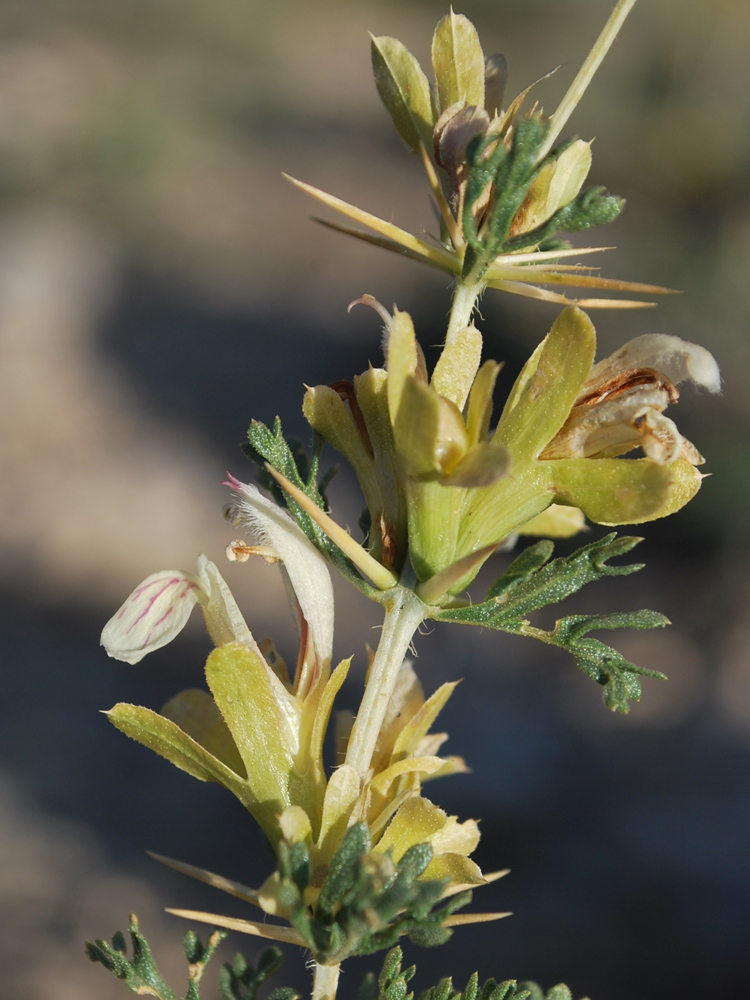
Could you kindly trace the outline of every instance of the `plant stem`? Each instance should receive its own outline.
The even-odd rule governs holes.
[[[583,95],[604,58],[611,47],[621,27],[637,0],[619,0],[598,38],[558,107],[551,116],[551,126],[550,131],[538,155],[537,162],[541,161],[548,154]]]
[[[459,277],[456,283],[456,289],[453,295],[453,303],[451,307],[451,314],[445,339],[446,346],[455,340],[459,333],[471,324],[471,316],[478,299],[485,287],[483,281],[475,282],[470,279],[462,281]]]
[[[314,965],[314,980],[313,985],[312,1000],[335,1000],[340,970],[340,964],[330,965],[323,965],[316,963]]]
[[[415,631],[424,619],[425,606],[412,590],[404,587],[396,587],[387,601],[381,636],[349,742],[345,762],[356,770],[362,782],[366,780],[377,741],[388,704],[401,666]]]

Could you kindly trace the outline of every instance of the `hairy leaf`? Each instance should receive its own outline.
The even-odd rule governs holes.
[[[640,676],[664,679],[664,674],[636,666],[610,646],[587,635],[593,630],[626,628],[647,629],[670,624],[664,616],[656,612],[643,610],[599,616],[570,616],[558,620],[550,632],[533,627],[525,617],[528,613],[558,602],[575,593],[588,583],[609,576],[628,575],[642,568],[642,564],[611,565],[610,560],[629,553],[642,539],[612,533],[568,556],[549,561],[553,550],[552,542],[543,540],[527,548],[513,561],[504,575],[492,585],[484,602],[473,606],[439,611],[433,616],[438,620],[478,625],[532,637],[570,652],[581,670],[603,687],[603,701],[609,709],[627,713],[630,700],[639,700],[641,695]]]
[[[314,910],[305,904],[304,897],[311,875],[307,849],[302,843],[279,845],[278,898],[286,917],[308,945],[318,962],[329,965],[350,956],[369,954],[393,946],[401,936],[407,935],[416,943],[426,946],[442,943],[452,934],[444,922],[459,908],[469,902],[471,894],[467,892],[454,895],[440,905],[448,879],[420,879],[433,858],[430,844],[413,845],[395,864],[388,852],[371,852],[370,831],[364,823],[357,823],[348,830],[339,849],[334,856]],[[399,987],[391,984],[392,1000],[404,1000]]]
[[[111,945],[102,939],[86,942],[86,954],[91,961],[100,963],[122,981],[133,993],[156,997],[160,1000],[177,1000],[177,996],[167,985],[158,970],[147,941],[140,931],[137,916],[130,914],[129,931],[132,949],[132,958],[128,958],[124,935],[119,931],[113,936]],[[277,948],[270,948],[262,953],[256,971],[240,953],[236,956],[231,966],[225,965],[219,973],[218,984],[222,1000],[255,1000],[258,987],[264,980],[278,972],[283,958]],[[207,964],[228,932],[224,930],[214,930],[204,945],[196,933],[190,929],[184,937],[184,950],[188,965],[188,983],[184,1000],[201,1000],[200,988]],[[285,990],[276,1000],[294,1000],[298,995],[292,990]]]

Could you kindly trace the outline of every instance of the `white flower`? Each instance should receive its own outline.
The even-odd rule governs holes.
[[[217,647],[234,642],[250,647],[258,656],[262,655],[225,581],[212,561],[202,554],[198,559],[197,574],[171,570],[154,573],[138,586],[104,628],[100,641],[110,656],[129,663],[137,663],[147,654],[167,644],[183,629],[195,604],[200,604],[210,636]],[[298,621],[302,646],[298,674],[306,676],[305,687],[317,674],[316,665],[329,665],[332,652],[334,611],[332,586],[326,562],[290,517],[255,488],[233,479],[231,483],[238,495],[237,511],[241,519],[251,527],[277,559],[282,560],[289,599]]]
[[[227,585],[213,562],[201,553],[198,559],[198,571],[196,575],[181,571],[172,570],[160,571],[149,576],[133,591],[102,631],[101,642],[109,656],[133,664],[138,662],[147,654],[169,643],[184,627],[196,602],[201,605],[209,633],[217,646],[230,642],[239,642],[257,651],[257,646]]]
[[[230,476],[228,483],[236,493],[237,499],[234,509],[238,521],[252,529],[264,545],[271,549],[283,563],[293,591],[289,596],[294,609],[292,595],[296,597],[302,617],[309,627],[318,658],[322,661],[329,661],[332,653],[334,614],[333,591],[327,562],[289,515],[261,493],[255,486],[242,483]]]

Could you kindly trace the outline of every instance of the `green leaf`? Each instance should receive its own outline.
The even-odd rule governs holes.
[[[569,988],[564,984],[559,984],[550,988],[545,997],[544,991],[535,982],[524,982],[519,985],[527,992],[529,1000],[572,1000],[572,994]]]
[[[366,975],[360,987],[358,994],[357,1000],[378,1000],[378,985],[374,974],[370,971]]]
[[[301,995],[295,989],[288,987],[278,987],[269,994],[267,1000],[300,1000]]]
[[[371,51],[373,71],[378,92],[400,136],[414,152],[418,152],[421,142],[429,152],[432,150],[432,134],[434,122],[428,81],[417,60],[399,40],[387,36],[371,37]]]
[[[258,464],[260,471],[259,479],[262,485],[271,492],[279,505],[287,507],[295,517],[305,533],[313,540],[312,529],[320,530],[304,511],[287,495],[265,469],[265,461],[281,472],[304,492],[321,509],[327,509],[325,501],[316,484],[322,440],[317,434],[311,460],[302,446],[296,439],[288,440],[284,437],[280,420],[277,416],[272,431],[261,422],[253,419],[248,430],[247,454]]]
[[[157,997],[161,1000],[177,1000],[176,996],[168,987],[158,972],[147,941],[140,933],[137,917],[131,913],[129,927],[133,956],[131,961],[126,956],[123,936],[120,932],[114,937],[112,946],[102,939],[86,943],[85,949],[88,958],[94,962],[99,962],[118,978],[124,981],[126,986],[133,992],[139,994],[147,993]]]
[[[394,947],[387,954],[384,960],[382,969],[377,979],[372,972],[368,973],[360,989],[358,1000],[412,1000],[413,993],[407,993],[407,985],[416,973],[416,967],[413,966],[403,971],[401,967],[403,958],[401,947]]]
[[[554,543],[547,539],[543,539],[527,548],[515,558],[501,578],[492,585],[487,594],[487,598],[498,598],[520,584],[526,582],[550,559],[554,549]]]
[[[488,979],[479,987],[478,973],[473,973],[462,992],[456,989],[450,977],[443,978],[434,986],[422,992],[418,1000],[545,1000],[545,994],[536,983],[528,982],[519,983],[515,980],[506,980],[499,983],[494,979]],[[368,974],[360,990],[359,1000],[411,1000],[413,994],[406,994],[407,984],[413,977],[416,971],[415,966],[401,972],[402,950],[396,946],[385,957],[382,970],[377,980],[372,973]],[[571,991],[563,983],[551,988],[546,995],[546,1000],[571,1000]]]
[[[568,649],[573,655],[578,666],[589,676],[603,687],[604,704],[613,711],[629,712],[628,699],[639,700],[641,696],[641,688],[638,675],[659,679],[666,679],[662,673],[641,668],[627,660],[618,652],[598,640],[581,638],[593,629],[631,628],[642,629],[665,626],[670,623],[665,617],[655,612],[643,610],[637,612],[603,616],[575,616],[563,619],[556,624],[552,644]]]
[[[470,901],[471,893],[457,894],[446,901],[442,899],[447,880],[422,878],[432,858],[432,847],[428,844],[413,845],[395,865],[389,852],[371,852],[370,833],[366,824],[358,823],[351,827],[333,858],[314,911],[303,904],[304,890],[309,882],[310,871],[306,856],[295,863],[294,850],[302,846],[282,843],[278,846],[280,900],[282,889],[290,889],[283,899],[287,918],[307,943],[317,961],[323,964],[338,962],[352,955],[366,955],[393,946],[404,933],[423,946],[442,943],[452,932],[443,925],[453,912]],[[394,1000],[405,997],[405,983],[411,974],[402,981],[397,969],[385,992]],[[398,964],[394,956],[391,960],[394,970]]]
[[[468,105],[484,108],[485,88],[485,59],[475,27],[464,15],[456,14],[452,10],[437,24],[432,43],[432,61],[436,83],[438,115],[457,102],[464,102]]]
[[[405,381],[397,416],[394,425],[394,439],[408,475],[421,480],[434,479],[452,470],[466,453],[468,446],[468,438],[464,421],[460,411],[455,404],[440,395],[414,376],[409,376]]]
[[[598,226],[605,226],[614,221],[620,214],[625,206],[625,199],[610,193],[603,187],[594,187],[582,192],[572,201],[562,207],[541,226],[508,240],[504,247],[504,251],[520,250],[527,246],[534,246],[561,233],[575,233]]]
[[[222,1000],[255,1000],[259,988],[264,981],[277,973],[283,962],[283,955],[278,948],[272,947],[263,951],[258,959],[255,969],[240,952],[235,956],[231,964],[226,963],[221,969],[218,979],[219,992]],[[294,989],[280,987],[271,993],[268,1000],[275,995],[280,1000],[294,1000],[300,996]]]
[[[355,884],[361,857],[369,851],[371,845],[369,829],[364,823],[353,824],[347,833],[340,847],[332,860],[329,872],[319,898],[316,913],[324,919],[332,916],[334,907],[341,902],[342,898]]]
[[[591,144],[579,139],[572,142],[552,159],[548,160],[536,176],[530,187],[528,196],[514,225],[514,229],[524,231],[523,235],[539,229],[553,217],[560,209],[569,205],[577,198],[590,168],[592,158]]]
[[[542,166],[538,161],[538,155],[549,130],[549,124],[538,113],[519,120],[514,129],[511,148],[507,151],[503,141],[492,135],[485,137],[480,135],[470,143],[467,149],[468,168],[463,217],[463,231],[469,245],[464,264],[464,275],[482,273],[504,249],[513,220],[526,199],[531,185]],[[488,184],[492,185],[490,210],[478,230],[474,210],[476,203],[484,194]]]
[[[498,611],[503,615],[518,617],[562,600],[576,592],[587,584],[603,577],[628,575],[643,568],[643,564],[610,565],[610,561],[631,551],[642,539],[631,536],[619,537],[613,532],[569,555],[547,562],[554,548],[553,543],[544,540],[529,547],[510,565],[506,573],[490,589],[487,596],[493,600]]]
[[[639,675],[663,679],[663,674],[642,668],[625,659],[619,652],[587,634],[596,629],[647,629],[667,625],[668,621],[661,613],[645,610],[594,616],[577,615],[559,619],[551,632],[531,627],[524,615],[560,601],[576,592],[588,583],[607,576],[627,575],[642,569],[642,564],[610,565],[610,560],[625,554],[642,540],[634,537],[620,537],[612,533],[568,556],[549,561],[553,544],[545,540],[531,546],[512,562],[506,574],[491,586],[486,602],[465,608],[445,609],[433,615],[434,619],[483,626],[520,635],[526,635],[570,652],[580,669],[603,687],[603,699],[607,708],[625,713],[629,710],[629,700],[639,700],[641,695]]]
[[[128,959],[124,937],[120,931],[115,934],[110,945],[102,939],[86,942],[85,948],[87,956],[91,961],[100,963],[122,981],[134,994],[156,996],[160,1000],[178,1000],[159,973],[147,941],[140,932],[137,917],[131,913],[129,927],[132,950],[132,959]],[[207,964],[213,956],[219,944],[229,932],[215,929],[204,946],[197,934],[190,929],[184,938],[184,950],[189,966],[189,978],[185,1000],[200,1000],[200,987]],[[224,1000],[254,1000],[254,992],[228,992],[222,989],[222,974],[219,978],[221,995]],[[241,960],[247,965],[241,955],[235,961]]]

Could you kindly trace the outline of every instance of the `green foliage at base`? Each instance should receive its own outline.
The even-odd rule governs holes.
[[[606,615],[570,616],[558,620],[551,632],[533,628],[524,615],[565,599],[588,583],[609,576],[628,575],[643,568],[643,564],[610,565],[609,560],[625,554],[637,545],[642,539],[611,534],[578,550],[571,555],[550,561],[554,546],[550,540],[542,540],[523,551],[511,564],[504,575],[492,585],[484,602],[470,607],[444,610],[434,615],[436,620],[477,625],[531,637],[570,652],[581,670],[602,686],[604,703],[608,708],[624,713],[629,712],[629,700],[639,700],[641,695],[639,676],[665,679],[663,674],[637,666],[626,659],[617,650],[587,635],[595,629],[648,629],[669,624],[668,619],[659,613],[647,610]]]
[[[317,961],[322,964],[335,964],[352,955],[363,955],[389,948],[404,934],[421,947],[429,947],[443,944],[453,933],[443,924],[447,918],[471,899],[471,892],[456,894],[437,909],[445,888],[445,880],[423,881],[419,879],[433,857],[429,844],[414,845],[395,865],[388,855],[371,852],[370,832],[365,823],[351,826],[333,858],[314,910],[304,904],[304,898],[311,876],[308,852],[304,843],[279,845],[279,900],[284,908],[285,916],[307,943]]]
[[[499,983],[490,978],[480,987],[477,973],[470,977],[463,991],[459,991],[454,988],[451,978],[444,978],[437,985],[422,992],[418,1000],[572,1000],[571,992],[565,984],[558,984],[545,993],[536,983],[507,980]],[[397,947],[391,950],[386,957],[378,979],[370,972],[360,988],[358,1000],[413,1000],[415,994],[407,991],[407,985],[417,972],[415,966],[402,970],[402,950]]]
[[[100,963],[122,981],[133,993],[156,997],[160,1000],[177,1000],[177,996],[167,985],[159,973],[145,937],[140,932],[137,916],[130,914],[129,931],[132,948],[132,958],[127,958],[127,949],[124,935],[119,931],[113,936],[111,945],[102,939],[86,942],[85,951],[91,961]],[[238,952],[232,963],[223,965],[218,975],[218,986],[221,1000],[255,1000],[259,986],[280,969],[284,957],[277,948],[269,948],[262,953],[255,968]],[[200,1000],[202,979],[207,965],[218,946],[228,933],[224,930],[213,930],[204,946],[196,933],[191,930],[184,937],[184,950],[188,965],[188,986],[183,1000]],[[268,1000],[298,1000],[299,994],[289,988],[277,988],[269,995]]]

